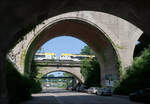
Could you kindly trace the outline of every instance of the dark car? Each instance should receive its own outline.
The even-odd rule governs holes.
[[[66,90],[72,90],[72,87],[67,87]]]
[[[145,88],[147,89],[140,90],[130,94],[129,99],[132,101],[143,102],[149,104],[150,104],[150,88]]]
[[[112,96],[112,92],[111,88],[101,88],[97,91],[97,95],[100,95],[103,96],[101,95],[106,96]]]
[[[86,92],[87,90],[87,86],[83,84],[79,87],[79,90],[82,92]]]

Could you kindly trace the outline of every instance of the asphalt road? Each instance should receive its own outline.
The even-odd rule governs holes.
[[[128,97],[120,96],[97,96],[93,94],[82,93],[80,92],[75,92],[69,91],[62,89],[51,88],[46,90],[41,93],[37,94],[33,94],[33,99],[30,100],[26,102],[22,103],[23,104],[141,104],[143,103],[138,103],[129,101]]]

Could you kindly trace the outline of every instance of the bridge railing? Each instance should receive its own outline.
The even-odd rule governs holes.
[[[66,67],[64,66],[71,67],[80,67],[80,61],[72,61],[68,60],[70,61],[65,60],[61,61],[63,60],[35,60],[35,64],[38,66],[62,66]]]

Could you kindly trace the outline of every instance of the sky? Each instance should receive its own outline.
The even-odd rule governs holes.
[[[61,37],[57,37],[50,40],[45,43],[41,48],[42,49],[41,52],[46,52],[55,53],[57,57],[58,59],[59,57],[62,53],[80,54],[78,53],[80,53],[82,48],[87,45],[87,44],[80,40],[76,38],[68,36],[59,36]],[[52,72],[54,73],[50,73],[48,74],[53,74],[57,77],[58,76],[62,76],[63,74],[63,72]]]
[[[50,40],[45,43],[41,48],[42,49],[41,52],[46,52],[55,53],[57,57],[58,59],[59,57],[62,53],[64,53],[79,54],[80,53],[82,48],[87,45],[87,44],[80,40],[76,38],[68,36],[59,36],[61,37],[57,37]]]
[[[63,75],[64,72],[51,72],[53,73],[48,73],[48,75],[49,75],[53,74],[55,77],[59,77]]]

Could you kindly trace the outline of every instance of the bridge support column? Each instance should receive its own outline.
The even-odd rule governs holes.
[[[73,78],[72,81],[72,87],[74,87],[75,83],[75,78]]]
[[[8,96],[7,91],[6,78],[6,59],[5,54],[0,51],[0,104],[8,104]]]

